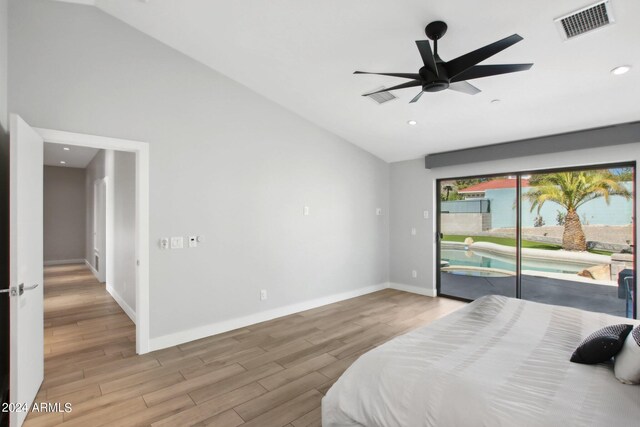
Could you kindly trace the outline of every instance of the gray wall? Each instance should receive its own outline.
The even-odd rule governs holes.
[[[434,231],[431,225],[433,216],[432,203],[433,193],[435,186],[431,178],[431,172],[425,169],[423,159],[418,159],[390,164],[390,282],[415,286],[426,289],[432,289],[432,268]],[[424,219],[424,210],[429,210],[429,219]],[[412,270],[417,270],[417,278],[412,277]],[[411,234],[414,227],[417,234]]]
[[[135,235],[135,217],[136,213],[135,200],[135,154],[115,151],[114,156],[113,178],[114,192],[114,204],[113,208],[114,234],[114,274],[112,288],[128,306],[131,311],[135,312],[135,278],[136,272]]]
[[[8,88],[7,82],[8,60],[8,0],[0,0],[0,135],[8,129],[8,110],[7,106]]]
[[[151,337],[159,336],[312,299],[355,290],[388,281],[388,195],[389,165],[381,160],[223,76],[131,28],[94,8],[49,1],[10,1],[10,107],[34,126],[146,141],[150,142],[150,233],[151,237],[150,270]],[[159,237],[205,235],[205,240],[197,249],[161,250],[157,244]],[[269,300],[259,301],[259,289],[268,289]],[[303,205],[311,206],[310,216],[302,216]],[[386,215],[375,216],[375,207],[381,207]]]
[[[96,180],[106,177],[106,167],[105,150],[99,150],[91,162],[87,165],[85,179],[85,190],[86,198],[85,219],[84,221],[86,229],[85,238],[85,259],[95,270],[94,243],[94,233],[97,232],[94,228],[94,184]],[[101,269],[106,269],[106,263],[102,261],[98,267]]]
[[[48,166],[44,166],[44,262],[72,260],[80,260],[85,259],[85,169]]]

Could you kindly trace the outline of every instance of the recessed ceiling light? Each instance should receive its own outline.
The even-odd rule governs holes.
[[[70,151],[70,148],[68,147],[64,147],[63,150],[66,151]]]
[[[622,65],[624,66],[619,66],[611,70],[611,73],[615,75],[621,75],[626,73],[631,70],[631,66],[627,65]]]
[[[66,161],[60,161],[60,164],[66,164]]]
[[[413,120],[409,120],[407,123],[408,125],[415,126],[417,123],[417,121]]]

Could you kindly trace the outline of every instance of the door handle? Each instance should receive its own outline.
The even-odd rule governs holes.
[[[17,294],[16,288],[14,287],[9,288],[0,290],[0,294],[7,293],[9,293],[11,297],[12,296],[16,296]]]
[[[23,295],[24,291],[27,290],[31,290],[36,289],[39,285],[40,284],[35,284],[31,286],[25,287],[24,284],[20,284],[19,287],[19,295]]]

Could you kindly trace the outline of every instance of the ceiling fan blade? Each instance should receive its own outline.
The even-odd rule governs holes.
[[[516,33],[510,36],[490,44],[471,52],[449,61],[445,65],[450,78],[454,77],[477,64],[524,39]]]
[[[454,82],[479,78],[502,74],[523,71],[528,70],[533,66],[532,62],[528,64],[511,64],[489,65],[477,65],[470,68],[451,79],[451,82]]]
[[[399,89],[407,88],[411,87],[420,86],[422,85],[422,82],[418,80],[415,80],[395,86],[383,89],[369,93],[364,94],[361,96],[367,96],[382,92],[384,92]]]
[[[414,103],[418,101],[424,92],[425,91],[422,91],[416,95],[410,102],[410,103]]]
[[[424,64],[427,68],[437,76],[438,72],[434,56],[431,49],[430,44],[428,40],[423,40],[421,41],[416,41],[416,43]]]
[[[469,83],[465,81],[461,81],[461,82],[450,83],[449,87],[448,89],[464,93],[471,95],[474,95],[481,92],[481,90]]]
[[[378,73],[368,72],[356,71],[352,74],[364,74],[379,75],[396,77],[410,79],[415,79],[419,80],[420,79],[420,75],[416,73]]]

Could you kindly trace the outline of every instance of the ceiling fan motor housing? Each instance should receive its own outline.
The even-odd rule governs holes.
[[[423,83],[422,87],[424,91],[429,92],[438,92],[449,88],[449,80],[445,68],[439,63],[435,64],[438,68],[438,75],[436,75],[430,70],[426,66],[421,68],[419,71],[419,74]]]

